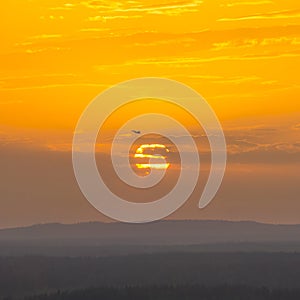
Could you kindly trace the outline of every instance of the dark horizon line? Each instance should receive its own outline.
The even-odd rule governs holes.
[[[176,223],[193,222],[197,223],[206,222],[210,222],[233,223],[237,224],[242,223],[247,223],[260,225],[281,226],[300,226],[300,223],[272,223],[262,222],[254,220],[237,220],[215,219],[164,219],[146,223],[130,223],[115,221],[113,220],[105,222],[106,221],[87,221],[70,223],[56,222],[34,223],[30,225],[20,226],[6,227],[0,228],[0,232],[2,231],[9,230],[26,229],[39,227],[46,226],[54,226],[52,225],[61,226],[72,226],[76,225],[97,224],[101,224],[105,225],[116,224],[130,225],[143,226],[152,224],[157,223],[165,223],[178,222]]]

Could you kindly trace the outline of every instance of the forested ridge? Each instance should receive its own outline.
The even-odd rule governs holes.
[[[300,289],[300,254],[283,253],[186,253],[163,253],[107,257],[51,257],[35,256],[13,257],[0,257],[0,297],[20,297],[43,293],[52,293],[58,290],[65,291],[71,291],[75,289],[84,289],[92,287],[104,288],[108,287],[117,288],[128,286],[138,286],[143,289],[149,286],[203,286],[208,287],[225,286],[247,286],[254,288],[282,289],[295,290]]]
[[[293,290],[283,289],[269,289],[265,287],[258,288],[245,286],[218,286],[214,287],[194,286],[150,286],[148,287],[134,287],[112,288],[94,288],[69,291],[59,291],[49,294],[42,294],[24,298],[24,300],[105,300],[133,300],[137,299],[150,300],[211,300],[300,300],[300,290],[298,289]]]

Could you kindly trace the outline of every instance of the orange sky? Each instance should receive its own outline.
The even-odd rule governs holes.
[[[299,113],[300,108],[299,99],[300,79],[299,75],[300,57],[300,6],[298,0],[272,1],[267,0],[183,1],[119,1],[71,1],[51,0],[47,1],[29,0],[12,0],[1,3],[0,96],[0,115],[1,125],[23,129],[61,129],[72,130],[82,110],[88,102],[105,88],[124,80],[144,76],[160,76],[179,80],[193,87],[206,98],[216,111],[221,120],[226,121],[251,116],[274,115],[279,123],[281,114]]]
[[[78,119],[86,105],[100,92],[116,83],[133,78],[151,76],[168,78],[180,81],[197,90],[214,108],[223,126],[227,140],[231,164],[253,164],[271,163],[286,168],[300,159],[300,2],[296,0],[238,0],[134,1],[13,0],[1,2],[0,19],[1,42],[0,53],[0,151],[15,149],[71,151],[72,135]]]

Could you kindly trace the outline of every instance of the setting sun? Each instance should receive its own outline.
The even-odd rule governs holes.
[[[134,158],[138,159],[142,159],[142,161],[144,161],[143,159],[147,159],[148,163],[144,162],[136,163],[136,167],[139,169],[148,169],[165,170],[169,168],[170,164],[170,163],[166,162],[167,157],[167,153],[169,153],[169,149],[164,145],[160,144],[142,144],[136,151]],[[163,159],[165,162],[161,162]]]

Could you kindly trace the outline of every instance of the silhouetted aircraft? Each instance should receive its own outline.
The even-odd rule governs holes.
[[[141,134],[141,131],[137,130],[132,130],[133,133],[137,134]]]

